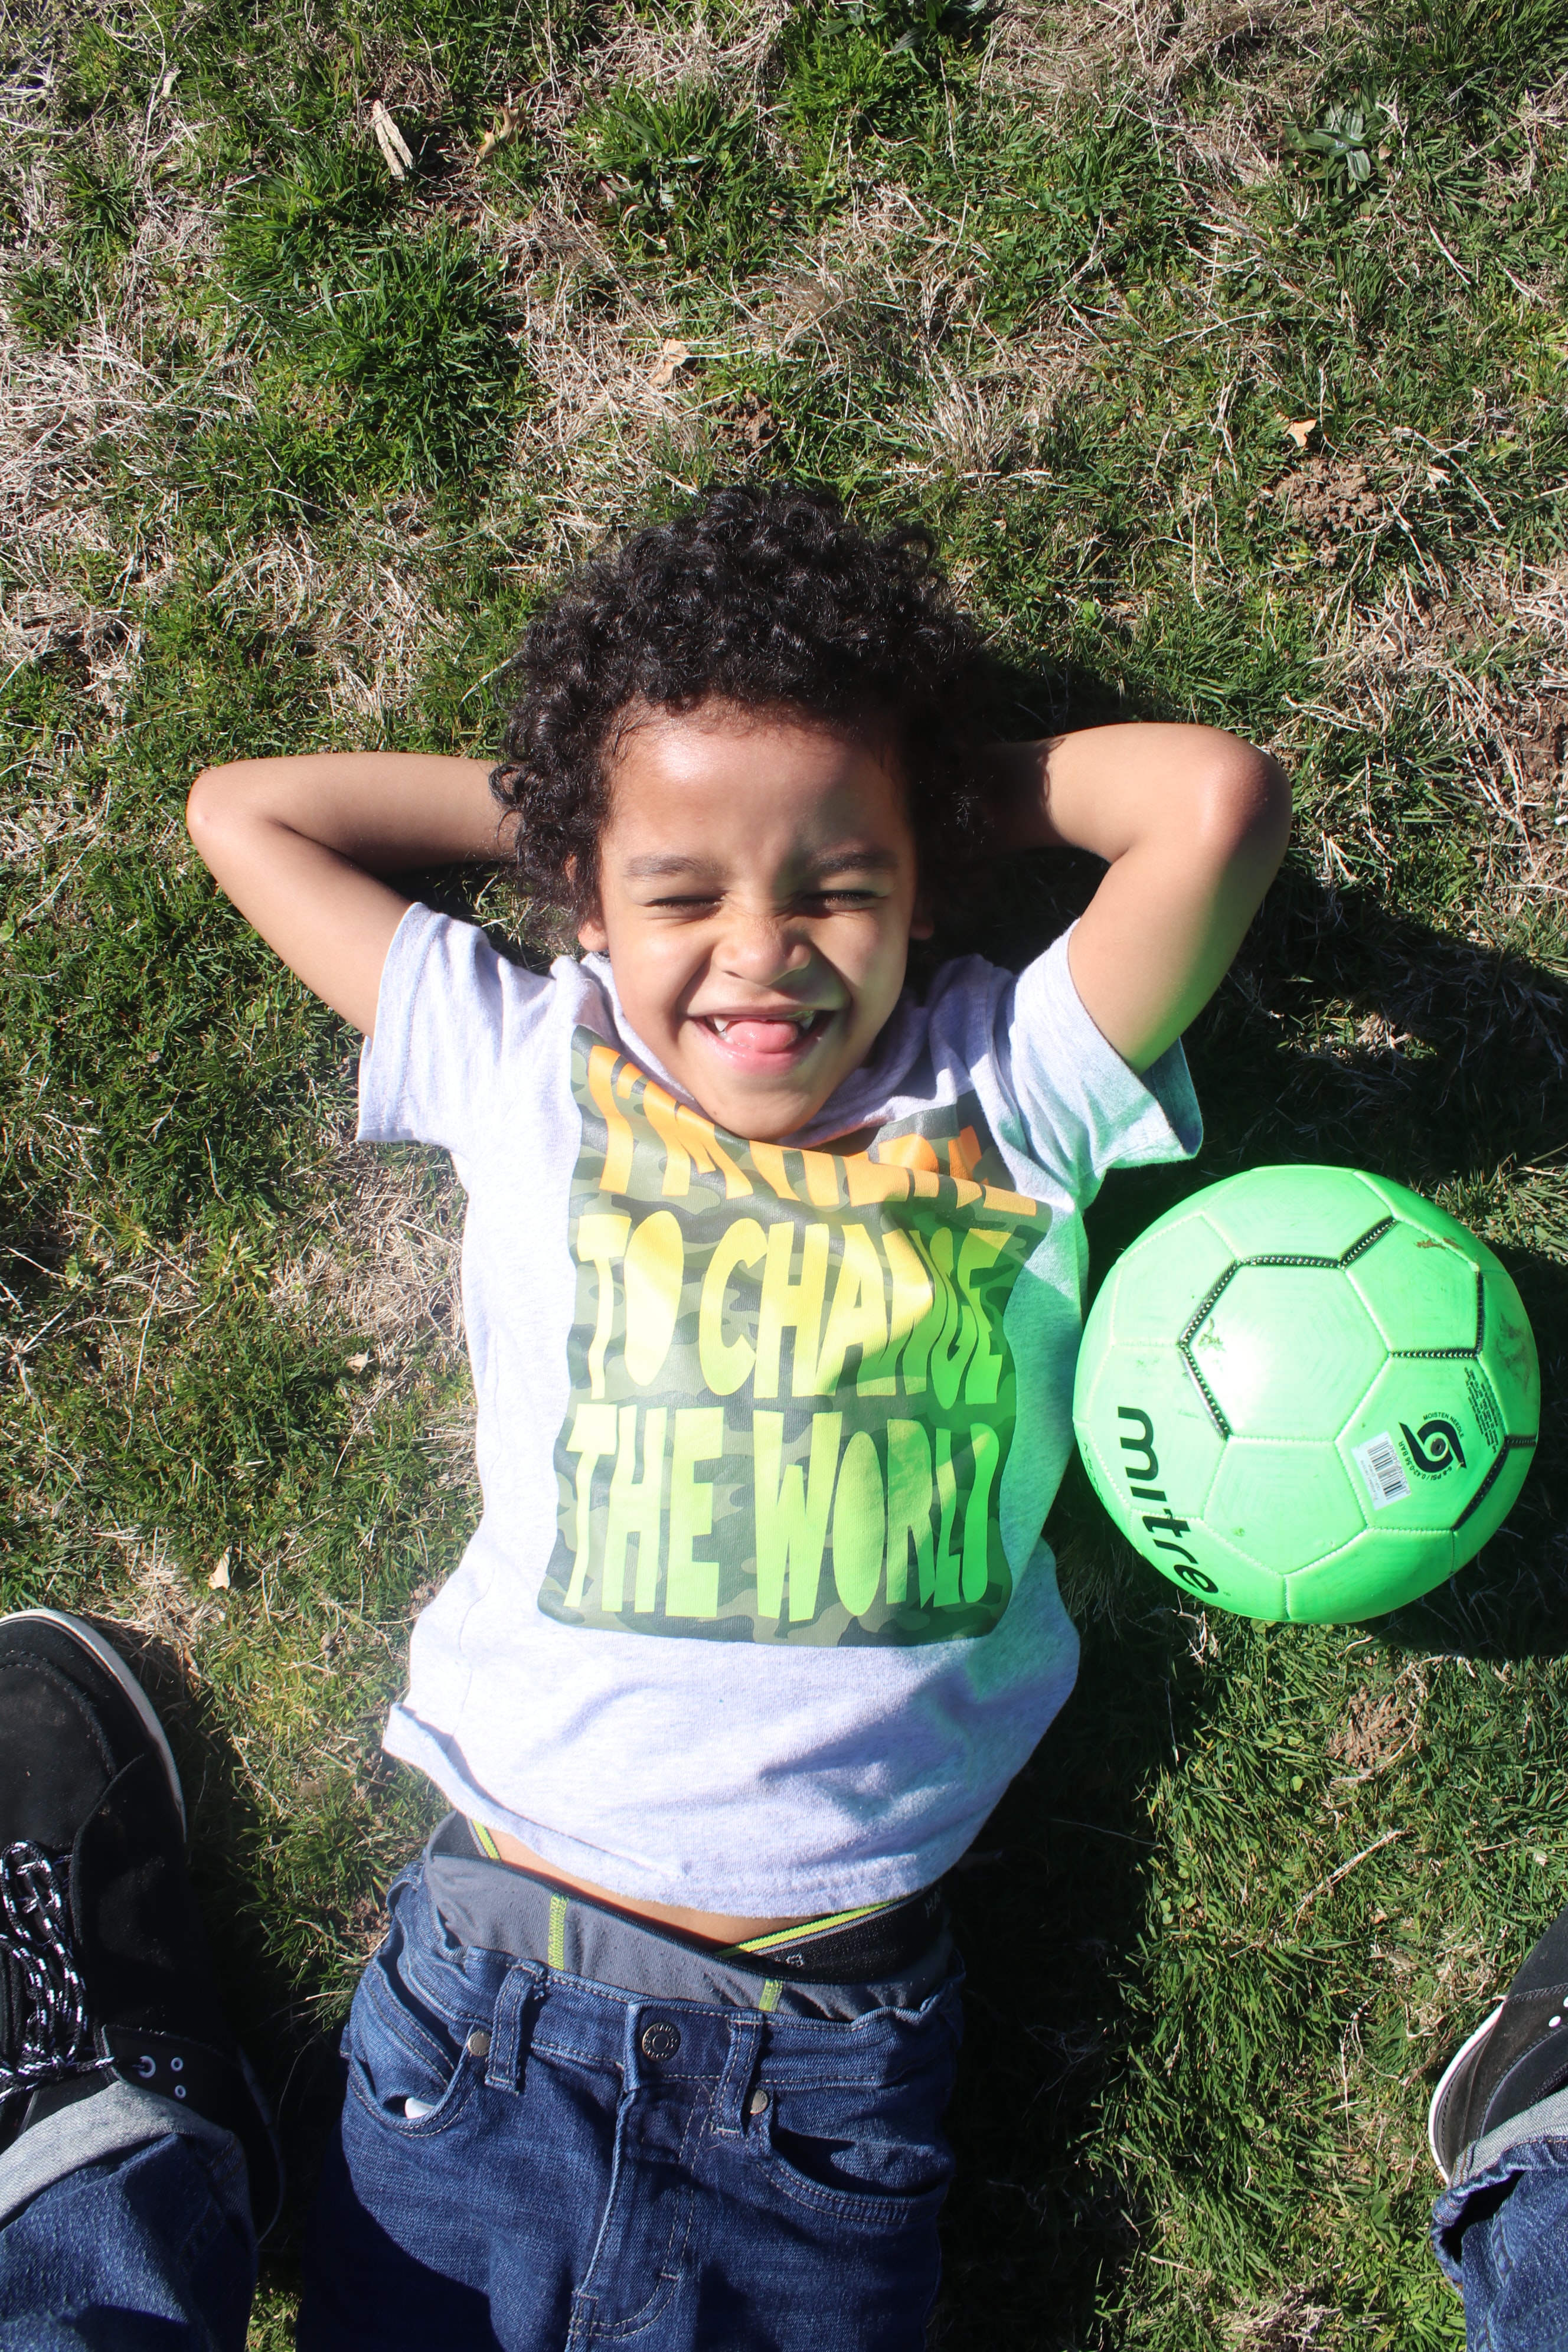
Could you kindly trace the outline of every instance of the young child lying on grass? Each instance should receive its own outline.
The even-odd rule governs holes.
[[[360,1135],[448,1150],[469,1195],[462,1265],[485,1511],[459,1570],[421,1617],[386,1748],[431,1776],[455,1810],[391,1895],[391,1930],[358,1991],[345,2041],[351,2088],[317,2216],[300,2344],[720,2347],[916,2347],[935,2288],[959,1978],[939,1887],[1069,1693],[1077,1651],[1040,1530],[1067,1457],[1088,1205],[1109,1168],[1191,1154],[1200,1129],[1177,1038],[1219,982],[1283,853],[1289,799],[1277,768],[1227,734],[1193,726],[1120,726],[999,748],[983,740],[983,651],[917,531],[868,540],[820,495],[721,490],[591,564],[530,627],[501,764],[387,754],[252,761],[203,773],[190,795],[191,834],[222,887],[307,984],[363,1032]],[[985,835],[998,850],[1074,845],[1108,861],[1089,911],[1021,977],[970,957],[907,989],[910,941],[931,937],[957,870]],[[537,976],[382,877],[506,852],[534,897],[569,910],[586,956]]]

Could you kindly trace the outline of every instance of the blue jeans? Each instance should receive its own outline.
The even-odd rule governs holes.
[[[877,2009],[836,2020],[635,1994],[454,1940],[430,1909],[416,1871],[395,1889],[393,1932],[362,1980],[345,2041],[350,2086],[308,2247],[300,2352],[353,2347],[568,2347],[628,2343],[639,2352],[793,2352],[917,2347],[938,2273],[933,2228],[950,2166],[938,2126],[957,2044],[956,1985],[949,1978],[914,2010]],[[26,2134],[0,2161],[0,2352],[242,2352],[257,2264],[237,2143],[148,2093],[115,2088]],[[1464,2293],[1470,2352],[1560,2352],[1568,2342],[1568,2094],[1558,2094],[1467,2151],[1433,2214],[1433,2244],[1447,2276]]]
[[[544,1960],[461,1943],[429,1901],[420,1864],[393,1889],[390,1935],[361,1979],[344,2041],[348,2082],[340,2131],[328,2155],[307,2251],[300,2352],[552,2352],[613,2344],[671,2352],[918,2352],[939,2276],[936,2224],[952,2165],[941,2128],[960,2036],[956,1962],[910,2008],[878,2001],[851,2014],[814,2014],[806,1988],[752,1978],[747,2006],[725,1968],[697,1969],[711,1997],[671,1998],[667,1969],[657,1996],[624,1990]],[[100,2351],[238,2352],[244,2336],[183,2276],[163,2289],[155,2318],[175,2305],[184,2317],[147,2333],[154,2306],[121,2258],[127,2241],[117,2170],[48,2188],[0,2231],[0,2315],[15,2276],[17,2333],[0,2323],[0,2352],[82,2344]],[[28,2221],[64,2232],[97,2293],[55,2297],[47,2269],[12,2262],[13,2232]],[[189,2165],[190,2147],[168,2139],[136,2162]],[[254,2273],[236,2251],[225,2290],[247,2296]]]
[[[1432,2241],[1439,2263],[1465,2300],[1468,2352],[1562,2352],[1568,2340],[1568,2093],[1558,2092],[1463,2152],[1451,2185],[1433,2209]]]

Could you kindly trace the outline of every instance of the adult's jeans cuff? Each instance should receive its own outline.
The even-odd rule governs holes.
[[[1545,2138],[1568,2138],[1568,2087],[1538,2102],[1511,2117],[1459,2154],[1450,2186],[1454,2189],[1495,2167],[1505,2155],[1521,2142]]]
[[[174,2133],[207,2143],[206,2160],[219,2201],[249,2229],[251,2221],[245,2157],[235,2136],[171,2099],[128,2083],[111,2081],[105,2088],[64,2107],[23,2132],[0,2157],[0,2227],[52,2184],[89,2164],[117,2157]]]

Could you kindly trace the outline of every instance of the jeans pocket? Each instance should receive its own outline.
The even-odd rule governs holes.
[[[466,2021],[442,2014],[412,1997],[396,1972],[395,1936],[372,1960],[356,1990],[343,2045],[352,2093],[377,2121],[403,2137],[426,2137],[448,2128],[464,2110],[484,2070],[484,2058],[470,2052]]]
[[[952,2087],[955,2051],[946,2037],[893,2079],[835,2077],[832,2067],[782,2070],[772,2084],[765,2063],[761,2082],[769,2097],[754,2126],[757,2158],[775,2187],[792,2199],[855,2225],[888,2228],[934,2219],[953,2174],[953,2154],[940,2126]]]

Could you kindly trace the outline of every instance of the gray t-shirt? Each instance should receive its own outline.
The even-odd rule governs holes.
[[[710,1124],[627,1027],[606,960],[559,961],[544,978],[498,956],[479,929],[411,907],[392,944],[361,1072],[361,1139],[424,1141],[449,1151],[468,1196],[462,1270],[484,1512],[460,1566],[414,1628],[408,1694],[389,1718],[386,1749],[427,1772],[453,1805],[517,1837],[552,1864],[623,1895],[746,1916],[813,1913],[900,1896],[932,1881],[962,1853],[1072,1688],[1079,1648],[1040,1531],[1071,1445],[1070,1401],[1086,1260],[1081,1214],[1110,1166],[1176,1160],[1197,1149],[1200,1120],[1179,1046],[1139,1079],[1093,1027],[1069,977],[1065,936],[1019,977],[973,958],[943,967],[921,1003],[906,992],[867,1061],[790,1147],[749,1142]]]

